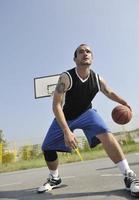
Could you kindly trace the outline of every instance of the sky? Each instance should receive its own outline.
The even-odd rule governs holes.
[[[40,141],[45,135],[53,119],[54,115],[52,111],[52,97],[46,98],[34,99],[34,78],[42,76],[46,76],[60,73],[69,69],[75,66],[73,59],[73,53],[78,46],[83,43],[90,45],[93,50],[94,57],[94,61],[91,67],[94,71],[102,76],[106,81],[108,85],[127,101],[132,108],[134,117],[139,115],[139,93],[137,88],[139,85],[139,58],[138,54],[139,50],[139,1],[137,0],[53,0],[0,0],[0,90],[1,94],[0,101],[0,130],[2,128],[6,141],[33,141],[34,139]],[[117,104],[107,98],[100,92],[93,101],[93,105],[98,111],[105,121],[111,122],[111,111]]]

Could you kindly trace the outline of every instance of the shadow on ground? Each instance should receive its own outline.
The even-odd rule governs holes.
[[[80,199],[82,196],[85,199],[92,196],[92,199],[95,199],[96,196],[97,200],[99,195],[100,199],[103,199],[103,197],[106,199],[111,199],[115,196],[119,197],[124,197],[127,199],[133,200],[137,199],[136,197],[132,197],[129,195],[131,194],[126,191],[122,189],[118,190],[105,191],[93,192],[69,193],[59,194],[53,194],[53,191],[49,192],[50,193],[45,193],[39,194],[36,192],[36,188],[33,188],[25,190],[5,191],[1,191],[0,194],[0,199],[5,198],[5,199],[23,200],[43,200],[62,199],[69,200],[72,198]],[[66,185],[63,185],[63,187],[66,187]]]

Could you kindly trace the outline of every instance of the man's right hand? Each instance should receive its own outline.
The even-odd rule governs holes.
[[[76,136],[72,133],[74,132],[72,132],[69,130],[65,132],[64,135],[65,144],[72,149],[73,149],[77,148],[77,144],[78,144]]]

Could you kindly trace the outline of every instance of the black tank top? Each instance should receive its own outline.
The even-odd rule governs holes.
[[[87,80],[84,81],[77,75],[76,70],[77,69],[73,68],[65,72],[69,77],[71,83],[69,89],[65,94],[65,102],[63,107],[63,111],[67,120],[71,120],[76,118],[86,111],[93,106],[91,102],[99,90],[100,87],[99,82],[99,78],[98,74],[97,74],[91,70],[90,69],[90,74]]]

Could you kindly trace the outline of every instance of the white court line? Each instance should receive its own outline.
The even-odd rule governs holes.
[[[21,185],[23,183],[19,182],[15,182],[13,183],[12,183],[0,185],[0,187],[3,187],[17,185]],[[67,177],[62,177],[62,179],[66,179],[75,178],[75,176],[65,176]]]
[[[135,155],[139,156],[139,153],[135,153]]]
[[[0,187],[10,186],[15,185],[20,185],[22,183],[20,182],[14,182],[16,183],[12,183],[0,185]]]
[[[75,178],[75,176],[65,176],[67,177],[62,177],[62,179],[66,179]]]
[[[118,176],[124,176],[121,174],[103,174],[99,176],[107,177]]]

